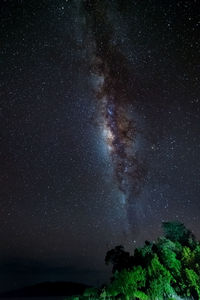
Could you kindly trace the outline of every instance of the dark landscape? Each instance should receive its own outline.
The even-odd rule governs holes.
[[[76,283],[64,282],[45,282],[39,284],[8,292],[1,293],[0,296],[2,298],[8,298],[29,297],[52,297],[56,296],[58,297],[63,296],[67,296],[78,295],[83,294],[84,290],[89,287],[85,285]]]

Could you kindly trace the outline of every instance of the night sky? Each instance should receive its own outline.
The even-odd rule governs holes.
[[[196,0],[169,1],[155,0],[54,0],[1,0],[0,5],[0,115],[1,119],[0,178],[0,291],[47,280],[66,280],[96,284],[104,283],[110,276],[110,268],[104,265],[105,253],[114,246],[123,244],[127,250],[132,251],[146,240],[154,240],[161,232],[161,221],[176,220],[183,222],[200,238],[200,203],[199,199],[200,183],[200,41],[200,2]]]

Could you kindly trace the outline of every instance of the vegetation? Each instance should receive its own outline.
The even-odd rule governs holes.
[[[78,299],[121,299],[132,300],[136,299],[144,300],[153,299],[151,300],[172,299],[200,299],[200,242],[196,240],[193,234],[182,224],[178,222],[167,222],[162,224],[164,235],[163,237],[158,238],[156,242],[152,242],[146,241],[144,247],[135,249],[133,256],[125,251],[123,246],[118,246],[111,250],[106,254],[105,261],[106,264],[112,264],[112,271],[113,275],[110,284],[100,289],[92,288],[86,289],[82,297]]]

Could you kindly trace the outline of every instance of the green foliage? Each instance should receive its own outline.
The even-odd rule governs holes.
[[[198,275],[196,274],[194,270],[186,268],[185,270],[187,281],[188,279],[188,286],[192,287],[197,288],[198,291],[200,291],[200,279]]]
[[[150,299],[161,299],[167,296],[170,296],[175,293],[171,285],[171,281],[173,281],[173,277],[167,269],[161,264],[157,255],[156,253],[147,268],[148,280],[148,285],[147,289]]]
[[[112,282],[108,288],[108,294],[111,295],[116,296],[121,294],[122,295],[130,297],[135,297],[135,293],[142,292],[140,289],[145,286],[146,275],[146,271],[141,268],[143,267],[139,266],[135,266],[131,271],[125,269],[120,272],[116,271],[114,275],[114,278]],[[143,296],[144,298],[144,294],[143,292]]]
[[[84,292],[83,296],[88,297],[90,299],[97,299],[98,297],[98,289],[94,288],[87,288]]]
[[[182,256],[181,260],[183,265],[185,266],[192,265],[194,261],[194,254],[189,247],[184,246],[182,249]]]
[[[180,245],[187,245],[191,247],[195,244],[195,240],[194,236],[191,232],[191,231],[186,228],[183,224],[177,221],[173,221],[175,222],[163,222],[162,225],[165,237],[170,240],[174,242],[178,242],[182,244]]]
[[[156,242],[151,243],[147,241],[143,247],[135,249],[134,255],[130,255],[122,246],[118,246],[108,252],[105,259],[106,264],[112,263],[113,267],[113,276],[110,284],[109,284],[100,291],[96,289],[87,289],[84,293],[84,297],[79,299],[110,299],[143,300],[182,299],[188,297],[191,299],[200,299],[200,243],[196,240],[194,236],[182,223],[176,222],[167,222],[163,223],[164,237],[160,237]]]
[[[181,274],[181,264],[180,260],[177,259],[177,252],[179,252],[180,251],[176,251],[176,243],[173,242],[165,238],[159,238],[157,244],[157,252],[159,256],[161,262],[170,272],[173,277],[179,277]]]

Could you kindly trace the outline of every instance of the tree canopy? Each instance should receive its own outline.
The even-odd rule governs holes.
[[[153,242],[146,241],[144,246],[135,249],[133,255],[125,251],[123,246],[117,246],[107,252],[105,259],[105,264],[112,264],[112,271],[113,275],[109,284],[101,289],[93,289],[85,291],[84,298],[97,299],[109,299],[144,300],[181,299],[200,299],[200,242],[196,240],[195,236],[181,222],[164,222],[162,225],[164,235]]]

